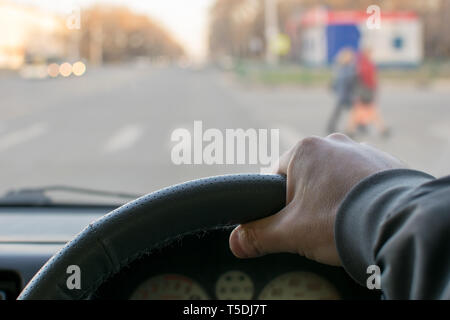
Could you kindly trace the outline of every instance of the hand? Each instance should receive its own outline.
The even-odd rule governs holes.
[[[334,229],[336,213],[340,204],[348,192],[359,182],[370,175],[385,170],[406,167],[403,163],[391,156],[368,145],[355,142],[343,134],[333,134],[325,138],[311,137],[302,140],[280,158],[275,173],[287,175],[286,207],[276,214],[263,219],[240,225],[230,235],[230,247],[235,256],[242,258],[255,257],[271,253],[283,252],[296,253],[319,262],[332,265],[341,265],[334,240]]]

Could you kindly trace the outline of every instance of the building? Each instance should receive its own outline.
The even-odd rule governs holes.
[[[51,56],[59,56],[63,54],[65,49],[64,36],[64,20],[53,14],[41,11],[35,8],[26,6],[3,0],[0,0],[0,69],[17,69],[21,67],[25,61],[27,55],[37,56],[45,58]]]
[[[344,47],[348,47],[358,50],[362,47],[367,47],[371,49],[374,61],[380,66],[405,67],[414,67],[419,65],[423,58],[423,27],[418,15],[413,12],[381,12],[380,28],[368,28],[367,23],[369,16],[366,12],[354,11],[328,11],[324,9],[315,9],[305,13],[297,21],[295,29],[300,31],[300,58],[306,65],[320,66],[332,64],[338,52]]]

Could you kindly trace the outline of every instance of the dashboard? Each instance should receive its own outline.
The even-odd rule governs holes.
[[[105,282],[90,298],[100,300],[195,299],[220,299],[233,300],[260,299],[281,300],[298,299],[379,299],[379,293],[372,291],[360,286],[350,278],[342,268],[323,265],[293,254],[275,254],[253,259],[236,259],[228,248],[228,239],[231,228],[208,230],[182,236],[131,263]],[[115,207],[62,207],[0,207],[0,287],[0,299],[15,299],[22,289],[46,261],[89,223],[112,210]]]
[[[25,286],[37,272],[51,257],[88,224],[116,208],[115,206],[100,206],[62,205],[60,206],[0,206],[0,300],[14,300]]]
[[[96,299],[171,300],[299,300],[379,299],[379,295],[355,283],[342,268],[323,265],[293,254],[275,254],[253,259],[238,259],[233,256],[228,247],[228,239],[231,229],[227,228],[187,235],[130,264],[103,284],[91,298]]]

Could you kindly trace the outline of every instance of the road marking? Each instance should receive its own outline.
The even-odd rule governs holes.
[[[128,125],[121,128],[106,144],[104,148],[104,152],[108,153],[112,153],[117,152],[124,149],[132,147],[139,139],[142,135],[144,130],[141,126],[137,125]]]
[[[306,136],[300,132],[295,128],[292,126],[285,124],[277,124],[272,127],[274,128],[278,128],[280,132],[280,137],[281,143],[284,149],[288,150],[289,149]]]
[[[0,152],[8,149],[19,144],[29,141],[38,137],[45,133],[47,130],[47,125],[42,123],[37,123],[27,128],[4,135],[4,136],[0,137]]]

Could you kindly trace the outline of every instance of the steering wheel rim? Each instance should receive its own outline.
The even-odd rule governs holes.
[[[98,289],[101,284],[131,262],[178,237],[194,232],[228,226],[266,217],[279,211],[285,206],[286,196],[286,177],[279,175],[239,174],[212,177],[195,180],[162,189],[139,198],[120,207],[91,223],[69,242],[44,265],[25,287],[17,299],[24,300],[68,300],[87,299]],[[69,276],[67,268],[74,265],[78,266],[81,274],[81,289],[69,289],[66,283]]]

